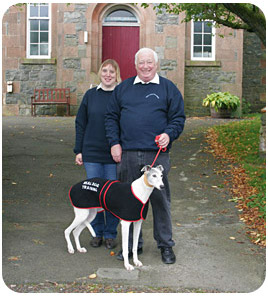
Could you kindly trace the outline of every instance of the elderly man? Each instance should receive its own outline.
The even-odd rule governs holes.
[[[161,252],[163,262],[167,264],[171,264],[175,262],[176,258],[172,248],[175,244],[172,238],[172,229],[170,207],[170,193],[168,180],[167,176],[170,169],[169,151],[173,141],[179,137],[183,130],[185,119],[183,98],[177,87],[169,80],[157,74],[158,60],[158,56],[152,49],[146,48],[142,48],[135,54],[135,61],[137,76],[129,78],[117,86],[109,103],[105,119],[106,135],[110,144],[112,157],[117,164],[119,180],[123,182],[131,182],[140,176],[140,169],[144,166],[152,163],[156,155],[158,148],[155,142],[155,136],[160,135],[158,144],[164,148],[168,148],[166,152],[161,152],[156,161],[155,165],[161,164],[164,168],[164,174],[163,178],[165,189],[161,191],[155,190],[150,199],[152,207],[154,224],[154,237]],[[138,254],[142,253],[143,240],[141,235],[139,239]],[[131,257],[132,241],[132,235],[130,235],[129,248]],[[123,260],[121,250],[116,258]]]

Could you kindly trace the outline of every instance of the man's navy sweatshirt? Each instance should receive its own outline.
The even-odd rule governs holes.
[[[105,91],[101,89],[97,89],[96,87],[87,91],[84,96],[78,111],[75,123],[76,129],[76,138],[74,152],[75,154],[82,153],[83,162],[104,163],[114,163],[110,153],[110,147],[106,138],[105,131],[104,119],[106,111],[107,105],[112,95],[112,91]]]
[[[124,81],[116,87],[114,91],[107,107],[107,112],[105,118],[106,135],[111,146],[118,144],[122,145],[123,150],[157,150],[158,148],[155,142],[155,136],[166,132],[170,138],[170,143],[168,149],[173,141],[179,137],[183,130],[185,119],[183,98],[177,87],[169,80],[160,76],[160,84],[151,83],[147,84],[133,84],[135,77],[132,77]]]

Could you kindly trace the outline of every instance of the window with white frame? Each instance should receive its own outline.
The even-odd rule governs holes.
[[[191,47],[191,59],[194,60],[215,60],[215,28],[212,21],[192,21]]]
[[[118,10],[114,10],[107,15],[104,19],[104,24],[107,23],[111,24],[112,23],[129,23],[133,24],[134,23],[138,23],[138,20],[136,16],[131,12],[125,9],[116,9]]]
[[[50,4],[48,3],[32,3],[27,5],[28,24],[27,27],[27,58],[50,58],[51,39],[50,35],[51,31],[51,27]]]

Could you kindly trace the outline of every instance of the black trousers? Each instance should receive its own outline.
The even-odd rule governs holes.
[[[154,167],[160,164],[164,167],[163,176],[163,182],[165,187],[162,191],[155,189],[150,197],[150,201],[153,213],[154,239],[156,240],[158,248],[165,247],[173,247],[175,244],[172,238],[172,228],[170,208],[170,203],[171,199],[168,178],[168,174],[170,170],[170,163],[169,154],[161,152],[158,157],[154,165]],[[142,175],[141,170],[145,165],[151,165],[158,151],[123,151],[121,162],[117,164],[117,177],[122,182],[128,182],[130,183]],[[133,225],[131,225],[129,237],[129,249],[132,249],[133,241]],[[142,231],[139,238],[138,248],[142,247],[143,244]]]

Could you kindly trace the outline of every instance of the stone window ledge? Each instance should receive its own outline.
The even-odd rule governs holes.
[[[52,64],[56,64],[56,58],[46,59],[35,59],[21,58],[20,61],[21,64],[39,65],[43,65],[43,64],[47,65]]]
[[[198,61],[186,60],[185,62],[185,66],[188,67],[221,67],[221,61]]]

